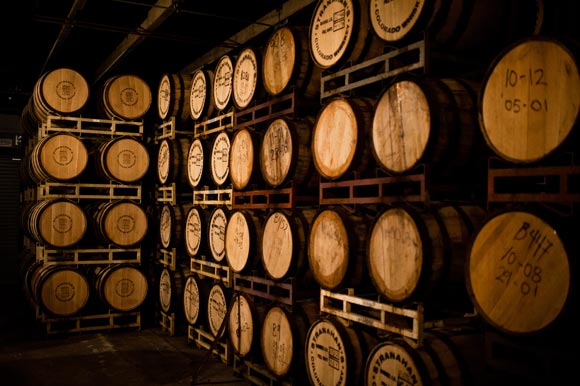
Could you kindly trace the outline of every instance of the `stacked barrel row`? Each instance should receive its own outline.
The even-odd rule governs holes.
[[[149,170],[149,151],[144,142],[142,131],[127,135],[117,135],[113,129],[95,136],[83,123],[81,114],[86,111],[90,93],[88,83],[81,74],[70,68],[59,68],[45,73],[37,82],[35,92],[22,116],[28,146],[21,163],[21,185],[28,194],[21,211],[21,226],[27,239],[23,253],[21,275],[25,293],[31,304],[50,318],[82,317],[139,310],[147,295],[148,280],[139,263],[140,247],[148,232],[148,217],[141,199],[141,186]],[[92,119],[94,125],[105,120],[107,125],[122,125],[119,115],[137,119],[146,113],[150,103],[150,91],[140,77],[128,76],[110,78],[104,96],[109,116],[103,119]],[[114,188],[129,188],[130,193],[115,192]],[[135,96],[126,95],[134,90]],[[125,250],[133,252],[123,256]],[[111,259],[111,252],[118,258]]]

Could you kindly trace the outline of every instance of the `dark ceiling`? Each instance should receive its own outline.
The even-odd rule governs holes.
[[[73,68],[82,74],[91,86],[95,86],[109,77],[121,73],[131,73],[142,77],[154,88],[163,73],[179,72],[216,48],[234,49],[244,42],[227,41],[229,38],[253,26],[262,31],[283,22],[289,13],[294,17],[309,18],[307,10],[314,0],[254,0],[250,1],[222,0],[60,0],[53,1],[32,0],[20,0],[3,3],[1,28],[3,60],[0,65],[0,114],[20,114],[30,96],[36,82],[44,72],[61,67]],[[277,19],[268,18],[268,24],[259,22],[264,16],[278,15]]]

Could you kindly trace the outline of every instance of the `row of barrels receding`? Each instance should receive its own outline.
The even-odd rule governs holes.
[[[60,198],[53,198],[34,202],[25,203],[21,212],[21,228],[30,239],[52,248],[63,249],[78,247],[97,246],[108,246],[112,245],[122,248],[129,248],[139,245],[145,238],[148,232],[148,218],[146,210],[143,205],[127,199],[107,200],[94,200],[90,203],[85,205],[70,199]]]
[[[60,182],[77,183],[81,182],[104,183],[117,182],[123,184],[132,184],[141,182],[149,172],[150,162],[149,150],[140,138],[130,136],[106,137],[89,139],[65,132],[56,132],[39,140],[24,157],[20,167],[21,182],[27,185],[38,184],[48,182]]]
[[[359,293],[376,293],[388,303],[404,305],[416,301],[425,302],[426,313],[438,314],[438,308],[465,311],[476,309],[490,325],[506,333],[516,335],[531,335],[551,329],[560,322],[569,320],[575,272],[573,261],[574,252],[569,232],[577,226],[575,218],[566,219],[568,226],[562,226],[563,219],[538,209],[510,209],[487,211],[475,204],[432,203],[429,209],[408,205],[390,205],[381,209],[350,212],[341,207],[299,208],[293,211],[279,210],[230,210],[220,207],[210,210],[191,205],[162,205],[159,237],[165,248],[174,248],[192,258],[207,258],[229,267],[234,273],[256,275],[280,282],[292,276],[303,290],[356,288]]]
[[[422,1],[415,4],[382,3],[373,0],[355,1],[338,1],[320,0],[313,10],[309,26],[285,24],[276,28],[263,42],[247,45],[235,53],[223,55],[214,62],[196,70],[191,74],[163,74],[158,86],[158,116],[162,121],[174,117],[181,124],[208,118],[233,106],[241,110],[270,96],[277,96],[292,88],[301,96],[312,98],[320,96],[320,79],[323,71],[336,70],[346,63],[356,64],[384,53],[387,46],[406,41],[408,37],[415,38],[418,32],[429,31],[432,46],[455,52],[480,52],[484,49],[496,49],[519,38],[538,33],[542,26],[543,4],[529,1],[504,2],[493,0],[494,12],[489,12],[489,2],[475,1],[469,7],[462,1],[451,1],[444,6],[432,1]]]
[[[419,384],[426,384],[443,378],[461,384],[467,384],[472,377],[481,376],[483,369],[483,335],[481,331],[469,328],[447,330],[433,329],[426,330],[423,344],[420,348],[412,347],[405,339],[392,335],[380,337],[375,329],[362,326],[347,326],[337,318],[320,313],[320,304],[318,299],[301,300],[291,307],[275,302],[271,302],[227,288],[223,284],[189,273],[186,268],[171,273],[166,267],[160,275],[160,296],[167,307],[172,302],[171,312],[182,313],[188,326],[209,331],[214,338],[226,338],[236,354],[243,359],[263,364],[274,379],[319,385],[379,384],[397,379]]]
[[[20,258],[20,275],[24,293],[31,305],[46,313],[49,317],[64,317],[75,316],[88,312],[127,312],[139,309],[146,300],[149,285],[146,277],[139,266],[125,263],[116,263],[108,265],[86,265],[82,266],[72,265],[46,264],[36,259],[35,255],[30,252]]]
[[[140,76],[133,74],[123,74],[112,76],[93,90],[84,76],[73,68],[61,67],[46,72],[41,75],[35,84],[33,93],[22,112],[20,123],[22,129],[27,135],[32,136],[36,134],[40,125],[46,122],[49,116],[82,116],[83,113],[90,112],[91,118],[95,118],[125,121],[131,121],[143,118],[149,111],[152,104],[152,93],[149,84]]]

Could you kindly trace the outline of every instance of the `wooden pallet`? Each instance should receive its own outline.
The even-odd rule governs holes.
[[[193,205],[198,205],[204,209],[210,206],[217,206],[221,205],[225,206],[229,209],[232,209],[232,197],[233,191],[231,188],[227,189],[210,189],[207,187],[202,187],[204,188],[193,190]]]
[[[136,185],[128,185],[113,183],[75,183],[65,183],[47,182],[38,185],[37,190],[36,199],[41,200],[55,198],[65,198],[78,200],[87,199],[119,200],[124,199],[140,202],[142,197],[142,187],[140,184]]]
[[[310,290],[298,289],[295,277],[291,277],[283,281],[275,281],[264,277],[234,273],[234,289],[238,291],[264,299],[271,300],[291,306],[295,304],[297,300],[315,297],[319,295],[318,286],[316,290]]]
[[[168,314],[162,311],[160,311],[160,324],[162,331],[167,332],[170,336],[174,336],[175,334],[176,320],[175,313],[172,313]]]
[[[172,205],[177,205],[178,198],[183,199],[191,199],[193,195],[192,189],[187,192],[180,192],[178,191],[176,183],[172,183],[165,186],[161,186],[157,185],[155,190],[156,194],[156,202],[161,203],[168,203]]]
[[[202,137],[214,133],[226,130],[231,130],[236,124],[236,116],[233,108],[228,112],[215,117],[195,124],[194,127],[194,138]]]
[[[322,76],[321,81],[321,100],[329,97],[382,81],[400,74],[418,69],[424,69],[426,64],[425,55],[425,39],[404,47],[399,48],[356,65],[350,66],[328,75]],[[382,64],[382,71],[373,71],[373,76],[360,76],[361,73],[368,73],[369,69]]]
[[[168,249],[161,248],[157,248],[157,260],[162,266],[166,267],[174,272],[176,270],[177,260],[177,255],[176,248]]]
[[[127,313],[111,313],[79,316],[63,318],[52,318],[41,314],[40,320],[46,328],[46,333],[50,335],[55,334],[83,332],[108,330],[126,328],[141,328],[141,312],[129,312]]]
[[[128,136],[143,137],[144,129],[144,123],[142,120],[136,121],[129,121],[109,119],[81,118],[81,117],[48,115],[45,122],[42,123],[39,128],[39,138],[42,138],[50,134],[58,132],[67,132],[75,134],[83,135],[83,137],[90,136],[100,137],[107,136]]]
[[[292,182],[289,187],[274,189],[265,189],[242,191],[233,191],[232,196],[232,207],[235,209],[294,209],[300,206],[310,206],[318,204],[318,198],[315,194],[311,195],[305,194],[298,194],[296,185]]]
[[[190,258],[190,270],[192,273],[196,273],[200,276],[210,278],[219,281],[223,283],[226,288],[231,288],[233,284],[233,272],[229,266],[210,261],[207,260],[205,256],[200,256],[200,259]]]
[[[232,350],[228,342],[225,338],[226,333],[219,341],[215,342],[215,338],[208,332],[207,332],[202,328],[192,326],[188,326],[188,341],[194,343],[198,348],[202,348],[206,350],[209,350],[213,348],[212,354],[217,356],[223,363],[227,365],[231,364],[233,355]]]
[[[157,142],[163,139],[170,139],[172,140],[176,138],[180,135],[193,135],[193,131],[183,131],[177,130],[176,122],[175,121],[175,117],[171,117],[170,119],[158,125],[155,130],[155,134],[154,138],[155,142]]]
[[[297,103],[296,102],[296,96],[294,92],[292,92],[286,95],[272,99],[260,104],[251,107],[236,113],[236,129],[250,126],[254,126],[259,123],[271,120],[284,115],[291,115],[295,113]]]
[[[140,263],[142,256],[141,248],[91,248],[58,250],[48,248],[37,243],[36,248],[36,259],[41,260],[48,265],[82,265],[101,264],[124,263]]]

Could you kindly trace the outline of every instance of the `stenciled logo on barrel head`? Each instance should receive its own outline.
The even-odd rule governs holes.
[[[204,109],[208,95],[208,86],[205,75],[202,70],[198,70],[195,74],[192,80],[191,86],[190,99],[190,106],[192,117],[195,120],[200,118],[204,110]]]
[[[135,228],[135,220],[132,216],[126,215],[122,215],[124,216],[120,216],[117,220],[117,228],[120,232],[124,233],[128,233],[132,232]]]
[[[347,386],[348,363],[347,356],[342,337],[334,325],[330,321],[322,320],[315,323],[311,328],[308,334],[307,341],[307,369],[311,382],[315,385],[323,386],[331,384],[341,386]]]
[[[55,216],[52,223],[53,224],[52,228],[57,232],[63,234],[70,232],[72,230],[73,222],[72,218],[69,216],[65,214],[60,214],[56,216]]]
[[[135,287],[135,283],[131,280],[127,278],[122,278],[115,283],[115,292],[118,296],[123,297],[127,297],[131,296],[134,292]]]
[[[225,133],[220,133],[216,138],[213,146],[211,160],[212,170],[212,175],[216,184],[220,185],[225,182],[229,174],[230,148],[231,144],[228,135]]]
[[[319,66],[323,68],[329,68],[336,64],[342,59],[349,47],[351,39],[353,35],[353,26],[354,18],[357,17],[352,0],[327,0],[320,1],[314,13],[314,16],[310,28],[310,49],[314,62]]]
[[[196,280],[190,277],[187,280],[184,291],[184,295],[183,299],[184,303],[184,311],[186,314],[187,318],[190,323],[196,323],[199,316],[200,304],[200,292]]]
[[[227,301],[223,289],[218,285],[214,285],[211,290],[209,295],[209,299],[207,312],[209,325],[212,332],[214,336],[218,336],[219,331],[223,321],[224,321],[227,310]]]
[[[365,376],[367,385],[406,386],[419,386],[423,384],[420,374],[412,358],[404,348],[397,344],[383,343],[376,347],[367,359],[366,372]]]
[[[56,299],[62,302],[68,302],[75,298],[76,289],[73,283],[67,282],[61,282],[54,288],[54,294]]]
[[[199,184],[203,176],[204,156],[203,146],[200,139],[196,139],[192,144],[189,151],[188,158],[188,177],[191,185],[195,187]]]
[[[123,151],[119,152],[117,158],[119,166],[126,169],[131,168],[135,166],[137,158],[135,153],[133,151],[127,150],[121,150]]]
[[[159,296],[161,305],[164,310],[168,311],[171,305],[172,289],[171,282],[171,278],[168,270],[164,269],[161,274],[159,285]]]
[[[65,100],[69,100],[75,97],[76,93],[76,89],[73,83],[69,81],[62,81],[57,83],[56,88],[56,95],[61,99]]]
[[[408,1],[394,0],[371,0],[370,10],[371,14],[371,20],[372,26],[377,36],[386,41],[394,41],[399,40],[408,34],[412,30],[421,14],[425,4],[425,0]]]
[[[132,88],[126,88],[121,91],[120,95],[120,99],[123,104],[129,106],[133,106],[137,104],[139,100],[139,94],[136,89]]]
[[[227,223],[227,218],[225,213],[222,208],[217,208],[212,214],[210,220],[209,239],[209,243],[212,255],[216,261],[222,261],[225,255],[225,238]]]
[[[223,110],[227,105],[231,97],[232,92],[233,66],[231,60],[228,56],[224,56],[219,62],[216,68],[214,83],[214,91],[215,105],[219,110]]]
[[[75,158],[75,153],[70,147],[62,145],[64,146],[59,146],[54,149],[53,153],[53,157],[52,157],[56,164],[63,166],[69,165]]]
[[[166,74],[161,81],[159,86],[158,97],[158,110],[159,114],[162,119],[166,118],[169,110],[170,104],[170,100],[171,86],[169,78]]]
[[[202,228],[201,219],[200,215],[197,209],[193,209],[189,211],[186,223],[186,243],[188,251],[191,256],[195,256],[198,252],[201,244],[202,232],[203,232]]]
[[[234,99],[239,108],[246,108],[251,102],[256,90],[257,85],[258,67],[257,58],[254,51],[248,48],[242,52],[236,64],[233,81],[234,93]]]

